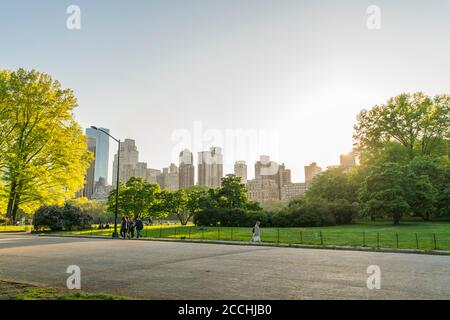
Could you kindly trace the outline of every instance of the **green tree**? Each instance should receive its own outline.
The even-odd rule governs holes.
[[[91,200],[84,198],[75,198],[67,202],[72,205],[81,209],[83,213],[89,214],[93,219],[93,223],[110,223],[114,221],[114,211],[107,210],[108,208],[107,204],[95,200]]]
[[[420,92],[412,94],[405,93],[388,100],[386,104],[374,106],[371,110],[364,110],[360,112],[355,128],[354,138],[357,146],[360,151],[368,151],[373,152],[383,147],[387,141],[396,141],[405,147],[411,160],[415,154],[427,155],[448,153],[446,140],[449,140],[450,117],[450,95],[436,95],[433,99]]]
[[[371,217],[373,220],[378,217],[391,217],[395,224],[399,224],[402,216],[410,211],[410,207],[408,203],[408,195],[406,189],[407,182],[406,177],[406,171],[404,166],[394,163],[388,162],[372,167],[369,174],[365,179],[359,191],[360,201],[363,215]]]
[[[217,204],[218,207],[228,209],[242,209],[255,210],[259,208],[259,205],[250,201],[247,195],[247,191],[245,185],[241,183],[241,178],[233,174],[229,174],[222,179],[221,187],[217,189],[211,194]]]
[[[136,219],[137,217],[144,219],[155,214],[154,206],[158,205],[160,189],[159,185],[150,183],[142,178],[131,177],[126,184],[121,184],[119,187],[119,213],[123,215],[128,215]],[[115,211],[116,190],[112,190],[108,198],[108,211],[113,212]]]
[[[180,221],[182,225],[186,225],[188,223],[190,216],[190,212],[187,207],[188,201],[188,197],[186,193],[182,188],[180,190],[173,192],[166,190],[162,190],[159,196],[161,200],[157,207],[159,212],[164,215],[175,214]]]
[[[27,212],[31,212],[41,205],[61,205],[70,198],[83,186],[85,172],[92,158],[92,153],[88,152],[86,139],[80,127],[73,118],[73,111],[77,104],[75,97],[70,89],[63,89],[58,81],[53,81],[50,76],[33,70],[28,72],[20,68],[17,72],[5,71],[0,71],[0,178],[4,183],[3,190],[0,194],[7,197],[6,215],[15,222],[19,208]]]

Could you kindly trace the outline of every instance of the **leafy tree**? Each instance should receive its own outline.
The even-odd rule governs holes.
[[[155,214],[153,208],[159,201],[158,195],[160,191],[159,185],[150,183],[142,178],[131,177],[126,184],[121,184],[119,187],[119,213],[123,215],[129,215],[135,219],[139,217],[143,219]],[[115,212],[115,208],[116,190],[112,190],[108,198],[108,211]]]
[[[430,180],[428,176],[424,175],[416,175],[412,173],[408,176],[408,203],[414,216],[422,217],[425,221],[429,221],[432,215],[436,211],[435,203],[436,205],[437,192]]]
[[[260,206],[256,203],[250,201],[247,195],[247,191],[244,184],[241,183],[241,178],[237,176],[229,173],[226,177],[222,178],[221,187],[211,192],[211,196],[218,207],[230,209],[234,208],[239,209],[260,210]]]
[[[52,80],[50,76],[33,70],[28,72],[20,68],[17,72],[5,71],[0,71],[0,177],[4,182],[3,190],[0,194],[7,197],[6,214],[15,222],[19,208],[31,213],[40,205],[62,204],[73,196],[83,185],[85,172],[92,158],[92,154],[88,152],[86,138],[73,117],[73,111],[77,104],[75,97],[70,89],[62,89],[60,83]]]
[[[356,186],[352,182],[349,175],[344,168],[340,167],[330,169],[324,172],[315,178],[314,182],[306,193],[304,198],[308,201],[315,200],[320,200],[335,201],[344,199],[351,203],[355,202],[357,201],[356,192]]]
[[[63,206],[43,206],[38,209],[34,215],[33,224],[36,229],[41,229],[47,227],[54,231],[59,231],[63,230],[70,231],[74,229],[86,229],[90,227],[92,222],[92,217],[85,213],[83,213],[81,209],[70,204],[67,203]]]
[[[114,211],[109,211],[107,205],[107,204],[94,200],[90,200],[86,198],[78,198],[68,201],[72,205],[81,209],[83,213],[89,214],[93,219],[93,223],[108,223],[114,221]]]
[[[406,188],[406,172],[405,167],[395,163],[388,162],[373,167],[360,188],[359,193],[362,210],[363,215],[369,216],[373,219],[386,216],[392,218],[395,224],[399,224],[402,216],[410,210]]]
[[[399,143],[405,147],[410,158],[412,159],[415,153],[423,155],[442,154],[442,149],[447,154],[446,146],[446,142],[449,138],[450,118],[449,119],[450,107],[450,95],[437,95],[433,98],[429,97],[419,91],[418,93],[410,94],[405,93],[388,100],[386,104],[374,106],[371,110],[362,110],[358,116],[358,121],[354,128],[355,130],[354,138],[357,146],[360,151],[373,151],[382,148],[386,142],[395,141]]]
[[[191,214],[187,207],[188,201],[188,196],[185,191],[182,189],[177,191],[173,192],[166,190],[161,190],[160,197],[161,201],[158,207],[160,212],[164,215],[175,214],[180,221],[182,225],[186,225],[191,217]]]

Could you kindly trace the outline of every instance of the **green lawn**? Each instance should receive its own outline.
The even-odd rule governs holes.
[[[0,225],[0,233],[5,232],[21,232],[30,231],[30,226],[10,226]]]
[[[442,250],[450,250],[450,222],[432,222],[414,221],[402,222],[400,226],[395,226],[389,221],[381,222],[361,222],[351,225],[314,228],[261,228],[262,241],[270,243],[325,245],[356,246],[409,249],[421,249],[432,250],[436,248]],[[201,239],[212,240],[250,241],[252,234],[252,228],[197,227],[192,225],[188,226],[175,225],[165,226],[147,226],[142,233],[143,237],[154,238]],[[70,232],[74,234],[111,236],[112,230],[92,230]]]

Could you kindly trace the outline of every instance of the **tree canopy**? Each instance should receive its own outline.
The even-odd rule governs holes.
[[[54,81],[49,75],[35,71],[27,71],[20,69],[14,72],[10,71],[0,71],[0,178],[4,183],[0,192],[0,197],[6,198],[6,209],[7,216],[15,221],[18,209],[31,212],[41,205],[61,205],[83,187],[85,173],[93,155],[88,151],[86,138],[80,127],[73,118],[73,110],[78,105],[71,89],[63,89],[58,81]]]

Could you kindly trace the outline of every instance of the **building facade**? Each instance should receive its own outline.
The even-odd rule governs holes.
[[[217,188],[221,186],[221,180],[223,177],[223,160],[222,149],[218,147],[212,147],[207,151],[199,152],[198,157],[198,185],[207,187],[212,188]]]
[[[94,178],[95,182],[99,182],[100,178],[104,178],[107,182],[108,178],[109,164],[109,144],[110,140],[109,136],[102,132],[91,128],[86,128],[86,135],[96,140],[95,145],[96,143],[95,152],[95,170],[94,168],[95,173]],[[106,128],[98,128],[108,133],[111,131]]]
[[[316,165],[318,164],[314,162],[307,166],[304,167],[305,171],[305,180],[306,184],[310,184],[316,176],[322,172],[322,168]]]
[[[239,177],[241,178],[241,183],[246,184],[247,182],[247,165],[245,161],[237,161],[234,166],[234,174]]]
[[[190,187],[195,185],[195,169],[193,159],[193,155],[191,151],[186,149],[180,153],[179,158],[179,189],[187,189]]]

